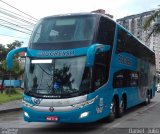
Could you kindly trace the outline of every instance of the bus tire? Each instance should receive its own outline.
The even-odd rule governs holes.
[[[150,104],[151,100],[151,96],[149,90],[148,90],[146,95],[145,104],[146,105]]]
[[[124,96],[123,96],[121,100],[119,105],[117,117],[122,117],[124,115],[126,108],[126,100]]]
[[[116,113],[117,107],[116,109],[117,105],[116,100],[117,99],[113,98],[110,108],[110,113],[107,119],[109,123],[110,122],[111,122],[115,119],[116,115],[117,111]]]

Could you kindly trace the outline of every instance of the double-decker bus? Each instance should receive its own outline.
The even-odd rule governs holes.
[[[149,103],[151,98],[153,98],[155,94],[155,54],[140,41],[125,29],[114,21],[103,14],[93,13],[87,13],[83,14],[71,14],[46,17],[40,20],[33,31],[28,47],[18,48],[10,52],[7,56],[7,62],[8,70],[12,70],[13,65],[12,60],[14,55],[22,51],[26,52],[26,57],[24,83],[23,106],[24,120],[30,122],[57,122],[76,123],[93,122],[105,118],[112,121],[117,117],[122,116],[125,110],[138,104],[144,102]]]

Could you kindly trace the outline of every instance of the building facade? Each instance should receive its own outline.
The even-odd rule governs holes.
[[[152,14],[156,11],[155,10],[151,10],[153,11],[144,12],[140,14],[133,15],[124,17],[125,18],[118,19],[117,22],[127,29],[134,35],[139,39],[152,50],[155,52],[156,58],[156,69],[159,74],[160,72],[160,34],[154,35],[156,34],[151,35],[150,39],[148,40],[147,41],[147,37],[150,32],[152,27],[151,26],[148,30],[144,31],[143,27],[145,22],[151,15]]]

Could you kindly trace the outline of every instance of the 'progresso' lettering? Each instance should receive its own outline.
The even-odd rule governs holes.
[[[52,57],[57,56],[74,56],[75,55],[75,51],[73,50],[57,50],[55,51],[42,51],[37,54],[40,56],[54,56]]]

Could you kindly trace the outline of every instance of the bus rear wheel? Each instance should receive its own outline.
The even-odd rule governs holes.
[[[149,91],[148,90],[146,96],[145,105],[146,105],[150,104],[151,100],[151,95]]]
[[[110,113],[108,117],[108,122],[111,122],[115,119],[117,111],[117,105],[115,97],[112,101],[110,108]]]
[[[122,97],[119,107],[117,117],[122,117],[124,115],[126,108],[126,102],[125,97]]]

